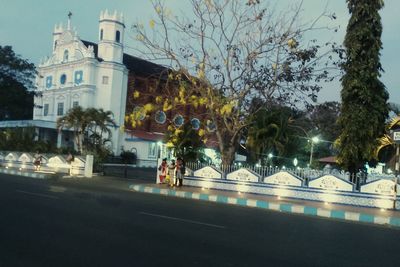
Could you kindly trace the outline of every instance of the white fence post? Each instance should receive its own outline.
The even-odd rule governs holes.
[[[87,155],[86,158],[85,166],[84,171],[84,176],[88,178],[92,178],[93,172],[93,155]]]

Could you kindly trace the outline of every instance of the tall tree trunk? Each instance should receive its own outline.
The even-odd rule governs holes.
[[[235,159],[235,154],[236,150],[234,146],[227,146],[222,152],[221,150],[221,154],[222,164],[225,165],[231,165]]]
[[[239,136],[238,134],[234,135],[226,134],[228,133],[223,133],[223,134],[217,130],[216,134],[218,139],[221,156],[222,164],[225,165],[231,165],[233,162],[235,158],[235,154]]]
[[[79,133],[75,133],[75,138],[77,146],[77,150],[79,151],[82,156],[83,153],[83,146],[82,142],[83,138],[83,134],[82,134],[78,132]]]

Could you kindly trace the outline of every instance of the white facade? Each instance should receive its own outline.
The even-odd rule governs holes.
[[[107,10],[101,13],[99,23],[99,43],[97,47],[93,44],[81,40],[76,31],[72,29],[70,19],[66,28],[56,25],[53,34],[53,48],[52,55],[41,62],[38,67],[37,83],[38,91],[42,93],[41,97],[35,97],[34,120],[38,120],[54,122],[60,117],[64,115],[74,106],[101,108],[106,111],[111,110],[114,115],[114,119],[118,127],[112,129],[112,150],[116,155],[120,153],[124,135],[119,129],[124,123],[126,96],[127,98],[128,69],[122,64],[123,56],[124,25],[123,16],[116,13],[111,14]],[[97,55],[94,50],[98,48]]]

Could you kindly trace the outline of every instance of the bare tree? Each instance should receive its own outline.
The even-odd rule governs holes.
[[[166,109],[183,105],[198,107],[204,106],[205,118],[201,134],[215,131],[223,163],[230,164],[234,159],[235,152],[242,137],[243,129],[251,123],[250,116],[251,100],[255,97],[264,98],[267,104],[277,103],[295,105],[301,102],[305,106],[316,100],[316,95],[320,88],[319,82],[328,79],[329,69],[335,68],[331,52],[340,52],[333,43],[325,43],[326,49],[321,49],[316,40],[304,41],[304,35],[319,27],[317,22],[322,18],[328,17],[324,11],[316,20],[305,23],[300,22],[301,5],[293,6],[279,13],[274,7],[256,0],[243,1],[237,0],[191,0],[192,12],[177,16],[160,1],[152,1],[157,16],[146,25],[138,23],[133,25],[135,37],[142,45],[137,48],[140,55],[167,65],[170,70],[167,81],[163,84],[167,90],[175,90],[175,93],[167,94],[157,101]]]

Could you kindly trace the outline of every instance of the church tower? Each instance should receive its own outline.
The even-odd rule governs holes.
[[[123,16],[122,14],[118,15],[116,11],[112,14],[106,10],[101,12],[100,16],[99,25],[99,34],[98,53],[98,57],[106,61],[114,62],[118,63],[122,63],[123,57],[123,52],[124,30],[125,28]]]
[[[57,23],[54,28],[53,35],[53,51],[55,51],[57,44],[57,43],[59,40],[63,32],[63,26],[61,22],[58,26]]]

